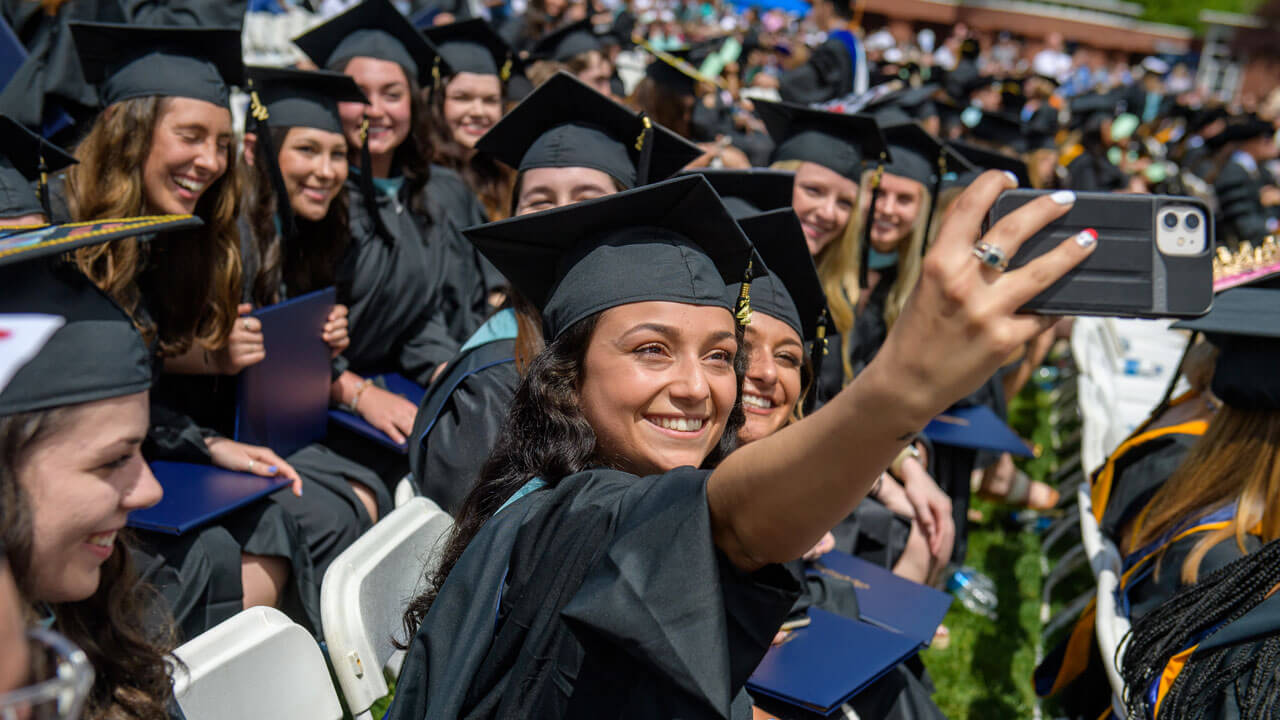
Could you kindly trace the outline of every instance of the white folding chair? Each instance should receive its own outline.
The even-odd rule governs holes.
[[[322,652],[310,633],[273,608],[255,607],[238,614],[194,638],[173,652],[185,667],[174,667],[174,690],[179,706],[188,720],[224,720],[228,718],[271,718],[275,720],[338,720],[344,716]]]
[[[374,703],[390,692],[383,672],[397,673],[404,654],[393,646],[392,639],[401,633],[401,618],[407,603],[420,591],[425,566],[436,561],[443,546],[443,537],[453,524],[452,518],[428,498],[416,497],[391,512],[335,559],[324,575],[321,591],[321,613],[325,640],[338,682],[348,707],[358,720],[371,717],[369,710]]]
[[[1097,582],[1095,628],[1099,649],[1113,693],[1113,705],[1123,718],[1124,682],[1120,676],[1118,668],[1130,627],[1129,619],[1120,610],[1116,600],[1116,592],[1122,572],[1122,560],[1116,545],[1102,533],[1093,514],[1088,488],[1083,487],[1079,490],[1080,516],[1082,542]]]

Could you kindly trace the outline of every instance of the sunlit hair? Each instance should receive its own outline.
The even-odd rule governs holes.
[[[919,279],[925,242],[926,225],[931,207],[929,190],[919,183],[920,199],[917,215],[904,243],[900,243],[897,249],[898,260],[896,280],[889,293],[884,311],[884,318],[887,328],[891,329],[900,314]],[[858,214],[863,217],[867,211],[863,209],[862,197],[866,197],[869,204],[870,186],[873,171],[866,171],[861,178]],[[855,250],[852,254],[855,278],[859,271],[863,235],[860,231],[855,241]],[[860,227],[867,221],[861,216],[854,224]],[[854,303],[858,302],[855,294]]]
[[[848,343],[854,323],[854,310],[859,296],[857,247],[861,231],[861,215],[854,209],[842,233],[823,248],[814,259],[818,274],[827,299],[831,317],[836,330],[846,341],[841,360],[844,371],[843,375],[846,382],[852,378],[853,372],[848,353]],[[774,169],[797,172],[804,161],[786,160],[773,163],[770,167]],[[855,209],[858,204],[858,198],[855,198]],[[863,186],[859,185],[859,195]]]
[[[55,618],[55,628],[86,652],[95,673],[83,718],[128,718],[134,720],[166,720],[172,696],[172,685],[166,658],[176,644],[172,623],[158,611],[162,603],[157,593],[140,581],[132,563],[127,532],[119,533],[115,550],[101,568],[98,588],[93,595],[83,601],[53,604],[49,609]],[[75,406],[43,411],[0,417],[0,497],[4,503],[4,523],[0,529],[19,591],[30,608],[42,605],[32,594],[31,554],[34,540],[29,502],[17,479],[17,471],[36,446],[65,426]]]
[[[143,247],[134,238],[80,249],[75,258],[82,271],[130,313],[147,340],[158,339],[160,353],[167,358],[183,354],[195,344],[211,350],[225,346],[234,323],[241,290],[241,256],[237,223],[241,186],[234,150],[229,148],[226,172],[205,190],[194,211],[204,222],[203,227],[170,234]],[[170,102],[166,97],[151,96],[120,101],[99,115],[75,153],[79,163],[66,170],[67,201],[73,220],[85,221],[153,214],[145,198],[143,171],[158,120]],[[141,313],[144,292],[153,300]]]
[[[277,199],[270,175],[262,141],[254,145],[255,161],[247,171],[245,214],[251,235],[249,250],[257,255],[259,261],[257,278],[246,278],[255,305],[268,305],[280,302],[279,290],[282,284],[295,296],[323,288],[334,284],[339,264],[351,238],[348,220],[348,192],[344,184],[329,205],[328,212],[321,220],[313,222],[295,214],[295,221],[298,231],[297,241],[288,247],[276,225]],[[273,147],[279,152],[283,148],[290,128],[274,127],[270,130]]]
[[[512,204],[512,188],[515,173],[488,154],[475,152],[459,143],[453,136],[445,118],[444,106],[448,85],[455,76],[447,75],[442,78],[438,85],[438,90],[427,92],[429,118],[427,129],[433,151],[433,161],[458,173],[481,201],[490,220],[505,219]],[[502,89],[505,94],[505,83],[501,83]]]
[[[1237,502],[1235,517],[1226,527],[1205,533],[1186,558],[1180,570],[1183,582],[1191,583],[1197,580],[1201,562],[1209,550],[1222,541],[1233,538],[1244,553],[1246,535],[1260,528],[1263,542],[1280,538],[1280,437],[1280,411],[1243,410],[1224,405],[1217,412],[1205,432],[1192,447],[1181,465],[1151,499],[1134,524],[1125,547],[1127,552],[1146,546],[1184,522]]]

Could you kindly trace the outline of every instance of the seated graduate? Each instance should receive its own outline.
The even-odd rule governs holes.
[[[1277,188],[1277,182],[1264,165],[1276,156],[1275,128],[1272,123],[1252,116],[1248,116],[1229,123],[1213,143],[1228,153],[1210,178],[1218,203],[1223,238],[1256,243],[1266,236],[1275,232],[1280,225],[1277,221],[1277,207],[1280,203],[1280,192]]]
[[[827,112],[790,104],[756,101],[755,108],[777,144],[769,167],[796,172],[793,208],[799,218],[820,276],[837,333],[829,339],[830,356],[817,381],[815,401],[820,404],[834,396],[855,374],[848,354],[857,301],[860,293],[856,251],[860,230],[856,211],[859,201],[859,183],[867,160],[875,162],[889,155],[878,125],[871,117]]]
[[[696,141],[703,154],[689,165],[691,169],[711,166],[739,169],[749,168],[752,164],[746,153],[728,142],[698,141],[693,122],[695,109],[698,105],[700,97],[717,89],[716,80],[701,74],[697,66],[709,53],[709,46],[703,45],[660,51],[654,50],[656,57],[645,67],[645,75],[632,91],[627,103],[688,140]]]
[[[61,663],[91,687],[84,706],[86,717],[167,718],[173,694],[166,655],[175,645],[173,630],[154,592],[141,583],[124,527],[129,512],[157,504],[162,492],[140,451],[148,430],[148,391],[152,381],[151,353],[128,315],[70,264],[45,251],[50,247],[36,244],[8,250],[0,261],[0,313],[29,313],[62,317],[63,323],[0,392],[0,500],[4,503],[1,533],[25,613],[80,647],[93,669],[87,675],[73,663]],[[5,656],[13,656],[14,645],[6,644]]]
[[[614,76],[614,67],[605,53],[605,39],[595,33],[592,23],[588,18],[562,27],[542,37],[531,49],[529,58],[533,59],[526,72],[536,86],[559,71],[564,70],[598,92],[618,100],[623,99],[614,94],[611,82]]]
[[[750,246],[703,179],[682,178],[474,229],[468,235],[542,313],[548,346],[532,364],[516,395],[502,440],[461,511],[441,564],[406,615],[406,628],[414,632],[390,718],[515,717],[744,717],[751,709],[741,690],[795,599],[795,582],[777,563],[800,557],[853,508],[913,433],[989,375],[1013,347],[1049,325],[1045,318],[1016,314],[1016,308],[1087,256],[1094,244],[1070,240],[1026,269],[1001,273],[975,259],[971,250],[988,207],[1012,182],[993,172],[976,181],[945,225],[922,273],[922,283],[875,362],[822,411],[725,456],[741,424],[739,328],[749,302],[731,302],[725,287],[749,273]],[[986,236],[1012,251],[1033,232],[1068,209],[1045,199],[1028,204]]]
[[[344,353],[354,371],[365,376],[394,371],[425,387],[438,367],[456,353],[459,344],[484,320],[485,304],[483,283],[475,266],[459,266],[452,223],[429,215],[423,191],[429,181],[431,156],[427,109],[420,92],[420,81],[431,76],[437,55],[433,48],[387,0],[366,0],[294,39],[295,44],[320,68],[351,75],[369,102],[338,104],[349,151],[349,216],[352,246],[341,266],[339,282],[349,285],[361,300],[350,303],[350,345]],[[411,402],[399,410],[401,434],[412,427]]]
[[[539,87],[482,138],[477,148],[499,160],[516,172],[511,214],[517,216],[600,197],[670,176],[700,154],[697,147],[593,90],[566,73],[559,73]],[[521,375],[542,348],[541,322],[536,310],[517,292],[511,293],[509,307],[497,313],[469,339],[443,376],[433,385],[421,403],[410,445],[410,466],[419,490],[447,511],[455,513],[479,476],[482,466],[495,444]]]
[[[1128,717],[1151,720],[1275,718],[1280,704],[1280,686],[1275,659],[1280,647],[1280,541],[1273,541],[1185,588],[1134,624],[1131,639],[1120,662],[1120,673],[1125,682]]]
[[[86,78],[96,83],[104,109],[75,150],[79,163],[65,174],[65,200],[70,217],[80,221],[164,213],[197,215],[204,226],[175,233],[163,243],[144,245],[136,238],[80,250],[75,254],[81,270],[130,314],[152,346],[164,371],[152,396],[147,458],[209,464],[235,471],[290,478],[294,495],[301,495],[302,478],[271,449],[239,443],[212,431],[192,416],[210,409],[185,394],[175,375],[230,375],[257,360],[262,347],[231,342],[242,322],[237,317],[241,285],[240,240],[236,225],[240,196],[240,181],[234,156],[228,86],[242,77],[238,30],[157,28],[104,24],[72,24]],[[294,517],[274,500],[250,504],[182,537],[141,532],[139,550],[149,554],[144,576],[161,589],[186,637],[194,635],[247,606],[297,604],[299,620],[318,628],[318,591],[305,538]]]

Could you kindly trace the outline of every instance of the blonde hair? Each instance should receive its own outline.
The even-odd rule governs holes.
[[[822,249],[814,258],[820,280],[826,296],[832,321],[837,331],[845,340],[841,359],[844,367],[844,376],[846,383],[852,376],[852,367],[849,359],[848,344],[854,321],[854,313],[859,295],[857,242],[861,233],[860,214],[855,209],[842,233]],[[793,172],[797,172],[804,161],[786,160],[773,163],[770,168]],[[855,208],[859,205],[855,199]]]
[[[161,356],[182,355],[196,342],[210,350],[225,346],[235,320],[241,289],[241,256],[237,221],[242,186],[233,151],[229,148],[226,172],[202,194],[194,213],[204,221],[204,227],[169,235],[144,250],[134,238],[81,249],[75,253],[76,262],[85,274],[129,313],[148,341],[158,337]],[[167,105],[165,97],[149,96],[124,100],[110,106],[98,116],[74,154],[79,162],[66,171],[67,202],[74,221],[86,221],[147,215],[143,171],[157,122]],[[154,300],[143,314],[140,283],[144,276]]]
[[[900,243],[897,249],[898,261],[898,272],[894,284],[889,293],[884,310],[884,318],[887,328],[891,329],[900,314],[919,279],[925,245],[926,226],[931,206],[931,198],[928,190],[923,184],[913,180],[919,188],[920,201],[915,219],[904,244]],[[854,256],[854,272],[856,277],[860,268],[863,234],[858,234]],[[869,197],[874,169],[863,173],[859,187],[869,189],[864,193]],[[859,215],[872,214],[873,209],[864,209],[860,198],[858,209]],[[861,227],[867,220],[865,216],[856,223]]]

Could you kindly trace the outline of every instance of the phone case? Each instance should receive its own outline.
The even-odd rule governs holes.
[[[1098,233],[1098,247],[1086,260],[1020,309],[1040,314],[1091,315],[1153,318],[1166,317],[1196,317],[1208,312],[1213,300],[1212,265],[1214,242],[1212,214],[1204,203],[1191,197],[1081,192],[1071,210],[1027,240],[1009,262],[1009,269],[1023,266],[1088,227]],[[1161,253],[1156,244],[1156,223],[1160,208],[1171,204],[1196,206],[1205,216],[1206,245],[1201,255],[1173,256]],[[986,227],[1046,192],[1031,190],[1013,190],[1004,192],[991,208]]]

